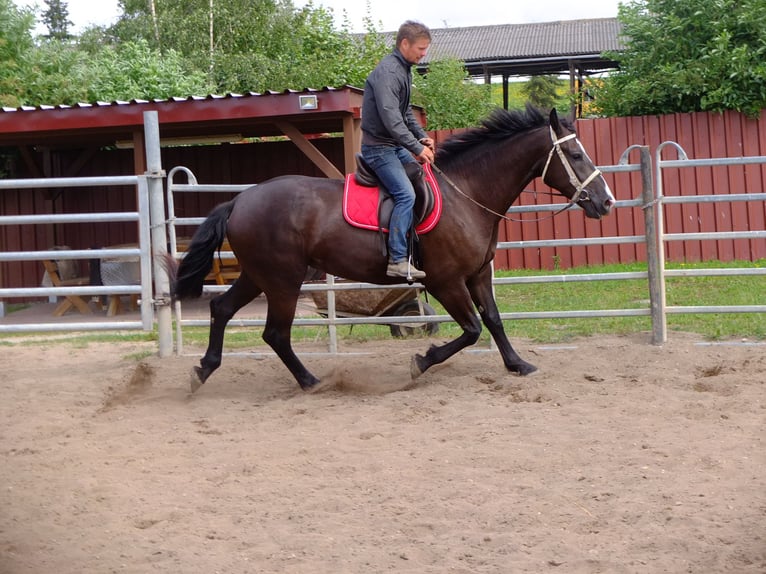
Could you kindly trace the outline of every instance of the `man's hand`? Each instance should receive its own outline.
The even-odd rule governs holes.
[[[434,155],[432,150],[428,147],[424,147],[423,151],[415,158],[421,163],[427,163],[431,164],[434,160]]]
[[[435,151],[435,143],[433,139],[429,137],[426,137],[419,140],[420,143],[429,148],[433,151]]]
[[[419,141],[425,146],[420,154],[416,156],[417,161],[421,163],[428,163],[430,164],[434,162],[433,141],[429,138],[425,138]],[[430,146],[424,141],[425,140],[430,140]]]

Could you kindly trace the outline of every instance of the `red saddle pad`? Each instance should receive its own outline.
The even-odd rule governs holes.
[[[379,188],[358,185],[353,174],[347,174],[345,179],[343,203],[343,213],[346,220],[352,226],[370,230],[379,230],[378,207]],[[429,164],[423,164],[426,179],[434,193],[434,206],[432,210],[416,228],[416,232],[421,235],[433,229],[439,221],[442,210],[442,198],[440,189]],[[388,228],[383,228],[383,232],[387,232]]]

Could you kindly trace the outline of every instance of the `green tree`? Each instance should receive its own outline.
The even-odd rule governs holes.
[[[79,102],[108,101],[138,99],[165,99],[176,96],[181,97],[211,93],[205,74],[190,68],[177,52],[169,49],[164,55],[151,48],[145,40],[105,46],[93,54],[67,41],[50,40],[42,43],[25,53],[22,64],[17,71],[16,78],[23,87],[20,98],[23,103],[29,105],[54,104],[73,104]]]
[[[138,98],[153,99],[165,99],[176,96],[185,96],[205,94],[211,92],[204,72],[190,69],[179,53],[173,50],[168,50],[162,54],[151,48],[144,39],[113,46],[108,46],[77,71],[87,89],[87,101],[101,100],[110,101]]]
[[[68,18],[69,15],[67,3],[62,0],[43,0],[48,7],[42,14],[42,21],[48,30],[48,38],[59,40],[66,40],[71,37],[68,30],[72,23]]]
[[[19,77],[19,71],[24,56],[34,45],[32,33],[35,21],[34,12],[30,9],[20,9],[10,0],[0,0],[0,105],[14,107],[18,106],[23,102],[24,86]]]
[[[523,86],[521,91],[526,97],[528,101],[538,108],[545,110],[550,110],[558,104],[560,99],[558,94],[561,82],[556,76],[546,75],[531,76]]]
[[[91,62],[84,53],[67,41],[54,39],[42,42],[24,54],[23,63],[16,75],[23,86],[22,103],[26,105],[61,104],[73,104],[79,102],[89,101],[87,86],[82,77],[82,70],[88,70]]]
[[[622,25],[626,46],[625,51],[611,55],[619,62],[620,69],[595,87],[594,109],[604,115],[642,115],[681,112],[737,110],[756,117],[766,105],[766,0],[632,0],[620,5],[618,17]]]
[[[415,88],[412,102],[426,108],[428,130],[460,128],[478,125],[489,113],[494,106],[490,86],[472,82],[462,61],[451,57],[430,63],[428,72],[423,76],[416,75],[414,79]]]
[[[309,5],[297,10],[290,0],[197,0],[120,0],[123,16],[109,33],[122,42],[142,37],[153,47],[163,51],[173,48],[197,70],[205,70],[216,92],[262,91],[361,83],[385,50],[382,39],[374,34],[362,40],[344,30],[334,30],[331,11]]]

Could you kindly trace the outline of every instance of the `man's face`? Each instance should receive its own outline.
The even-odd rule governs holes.
[[[403,39],[400,45],[399,50],[403,57],[411,64],[416,64],[425,57],[426,54],[430,45],[430,41],[425,38],[417,39],[412,43],[407,39]]]

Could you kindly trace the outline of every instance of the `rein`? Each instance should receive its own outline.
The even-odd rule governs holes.
[[[585,154],[584,148],[577,138],[576,133],[572,133],[557,140],[553,127],[549,127],[551,135],[552,146],[542,173],[543,184],[554,152],[556,152],[569,177],[570,183],[577,191],[568,201],[567,205],[548,216],[532,219],[517,219],[497,212],[483,205],[462,191],[458,185],[449,178],[435,163],[431,164],[432,168],[441,175],[450,186],[461,195],[485,211],[507,221],[520,222],[539,222],[552,218],[574,206],[579,201],[589,201],[586,186],[602,173],[597,167],[583,182],[580,181],[561,148],[561,143],[574,139]]]

